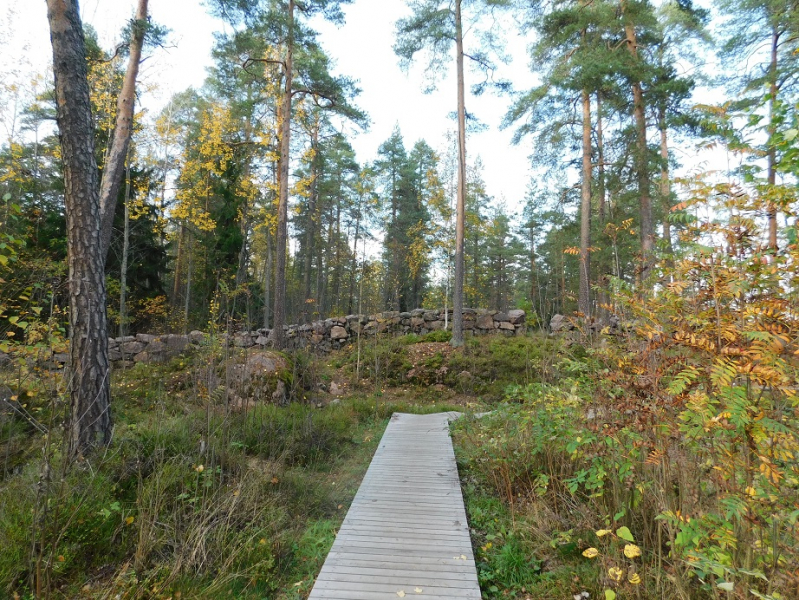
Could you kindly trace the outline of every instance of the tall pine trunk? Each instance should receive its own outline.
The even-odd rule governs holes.
[[[303,285],[304,289],[303,298],[304,306],[303,311],[306,316],[306,324],[312,320],[308,312],[308,308],[311,298],[311,281],[312,261],[314,250],[316,232],[315,228],[317,217],[316,213],[318,190],[318,141],[319,125],[317,118],[313,131],[311,144],[314,152],[311,164],[311,180],[309,193],[308,212],[308,222],[306,234],[303,276],[304,280]]]
[[[769,81],[770,98],[769,103],[769,121],[768,130],[770,139],[776,131],[775,120],[775,113],[778,91],[777,73],[779,40],[780,34],[775,24],[772,31],[770,50]],[[768,244],[771,250],[776,251],[778,246],[777,241],[777,209],[773,202],[768,202],[767,209],[768,227],[769,231]],[[768,145],[767,160],[767,179],[769,186],[776,186],[776,168],[777,164],[776,147],[770,140]]]
[[[671,225],[669,220],[669,216],[671,208],[671,193],[669,165],[668,132],[666,118],[665,107],[661,105],[658,109],[658,125],[660,133],[660,152],[661,164],[660,195],[665,217],[663,221],[663,239],[667,253],[671,254],[673,251],[671,233]]]
[[[131,190],[130,171],[130,166],[128,162],[124,206],[124,216],[123,247],[120,271],[120,291],[119,314],[119,336],[122,337],[126,335],[127,315],[127,276],[129,257],[130,235],[130,206],[129,208]]]
[[[638,190],[640,214],[640,231],[642,256],[641,281],[646,281],[652,265],[652,253],[654,241],[654,235],[650,188],[650,178],[648,168],[647,132],[644,95],[641,80],[637,75],[633,75],[633,79],[631,84],[633,96],[633,112],[636,137],[635,167]],[[627,48],[632,58],[634,68],[638,65],[639,61],[637,39],[634,27],[625,15],[625,31]],[[622,0],[621,5],[623,15],[625,13],[626,1]]]
[[[294,14],[295,4],[294,0],[288,0],[286,55],[284,66],[284,91],[280,111],[279,189],[276,242],[275,279],[273,325],[271,336],[274,347],[279,350],[284,348],[285,344],[284,332],[286,303],[286,270],[288,205],[291,119],[293,76],[294,24]]]
[[[73,460],[100,444],[109,444],[112,435],[104,263],[100,234],[100,209],[98,175],[94,151],[94,136],[83,31],[76,0],[47,0],[48,16],[53,54],[57,119],[63,163],[69,279],[70,375],[69,379],[70,415],[67,429],[68,457]]]
[[[591,155],[591,106],[589,92],[584,88],[581,93],[582,99],[582,171],[581,194],[580,258],[579,289],[578,308],[587,320],[591,315],[590,294],[590,255],[591,233],[591,178],[592,174]]]
[[[457,75],[457,86],[458,150],[458,181],[457,186],[455,271],[453,297],[453,327],[451,344],[456,347],[462,346],[464,342],[463,325],[464,290],[464,246],[465,224],[466,176],[466,134],[465,109],[464,54],[462,21],[461,8],[462,0],[455,0],[455,20]]]
[[[597,181],[598,211],[600,231],[603,231],[607,220],[608,206],[606,195],[605,159],[604,146],[604,135],[603,126],[601,93],[597,91],[596,96],[597,150]],[[605,321],[608,315],[606,307],[609,303],[609,296],[608,289],[609,281],[607,276],[609,269],[605,255],[600,255],[600,263],[598,267],[598,280],[599,284],[598,303],[598,313],[600,320]]]

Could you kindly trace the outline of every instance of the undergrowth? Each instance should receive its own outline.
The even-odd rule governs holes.
[[[755,598],[771,600],[799,598],[799,371],[796,333],[799,329],[796,297],[799,250],[796,238],[777,254],[760,247],[756,206],[745,190],[726,185],[707,186],[698,182],[690,204],[713,200],[721,205],[715,219],[702,222],[685,214],[681,255],[669,257],[658,269],[659,285],[645,294],[622,281],[613,281],[612,311],[621,316],[621,329],[605,329],[593,344],[557,357],[560,380],[508,387],[505,402],[487,417],[455,424],[460,462],[475,486],[466,488],[470,507],[484,496],[496,498],[510,515],[511,531],[543,566],[541,579],[561,576],[565,567],[591,569],[592,578],[580,578],[592,598],[734,599]],[[519,594],[536,586],[492,570],[493,597]],[[567,576],[560,578],[561,592],[583,593]],[[731,245],[707,246],[696,241],[732,240]],[[553,551],[572,547],[568,561]],[[546,598],[548,592],[535,592],[531,597]]]
[[[313,357],[285,356],[289,367],[277,375],[286,383],[290,404],[241,401],[237,367],[248,356],[235,357],[233,351],[210,346],[195,356],[175,359],[168,363],[115,371],[112,378],[115,431],[111,447],[69,467],[62,458],[60,423],[66,413],[62,377],[52,371],[4,372],[9,398],[21,411],[2,411],[4,465],[0,499],[0,595],[23,598],[167,598],[171,597],[304,598],[310,589],[369,462],[389,416],[394,412],[432,412],[454,408],[421,403],[389,403],[367,396],[322,406],[314,394],[326,367]]]

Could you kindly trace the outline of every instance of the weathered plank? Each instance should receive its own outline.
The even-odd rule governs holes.
[[[457,414],[412,415],[396,413],[392,418],[313,588],[308,600],[367,600],[396,599],[400,592],[404,597],[430,600],[459,599],[480,599],[480,592],[454,454],[448,432],[448,421]]]

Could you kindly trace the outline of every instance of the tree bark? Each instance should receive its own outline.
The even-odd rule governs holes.
[[[654,236],[650,190],[650,179],[648,169],[648,154],[644,95],[640,79],[634,77],[632,88],[634,104],[634,118],[636,134],[636,148],[635,159],[640,211],[640,229],[642,256],[641,281],[645,281],[651,268],[652,252],[654,241]],[[626,44],[634,62],[638,63],[638,50],[636,34],[634,26],[629,23],[625,23]],[[621,5],[623,13],[626,4],[623,0]]]
[[[103,174],[100,191],[101,253],[104,264],[106,259],[112,235],[114,215],[117,204],[117,198],[121,184],[131,136],[134,113],[135,87],[146,29],[148,5],[148,0],[138,0],[129,51],[129,60],[121,91],[118,98],[116,122],[111,145],[103,169]]]
[[[660,147],[661,167],[660,192],[662,205],[665,212],[665,217],[663,221],[663,238],[666,248],[666,252],[670,254],[673,252],[671,233],[671,225],[669,220],[669,216],[671,208],[671,192],[669,166],[668,137],[668,133],[666,120],[665,107],[660,106],[658,110],[658,118],[660,134]]]
[[[778,90],[777,73],[779,40],[780,34],[775,24],[772,31],[770,53],[769,80],[770,97],[769,104],[769,137],[773,136],[776,129],[775,124],[775,112]],[[767,204],[767,215],[769,232],[768,243],[770,249],[776,251],[778,247],[777,238],[777,210],[772,201]],[[770,139],[768,146],[767,157],[767,181],[769,186],[774,186],[776,182],[776,168],[777,164],[776,149]]]
[[[589,319],[591,315],[590,294],[590,255],[591,233],[591,177],[592,173],[591,156],[591,115],[590,96],[588,90],[582,89],[582,126],[583,130],[582,139],[582,167],[581,200],[580,257],[579,291],[578,308],[585,318]]]
[[[57,117],[64,172],[69,277],[70,375],[69,379],[70,415],[67,430],[68,456],[72,461],[100,444],[109,444],[112,433],[110,396],[104,260],[100,244],[100,210],[97,166],[94,155],[94,136],[85,53],[85,41],[76,0],[47,0],[48,16],[53,54]]]
[[[318,185],[319,121],[317,115],[311,137],[311,144],[314,154],[310,165],[311,175],[308,204],[308,221],[304,251],[304,267],[303,271],[304,285],[304,292],[303,296],[304,306],[303,311],[306,315],[305,322],[309,323],[312,319],[308,309],[311,299],[311,274],[316,232]]]
[[[464,55],[461,0],[455,0],[455,21],[457,76],[458,150],[458,178],[457,189],[456,222],[455,273],[453,295],[453,326],[451,343],[455,348],[464,344],[463,324],[464,280],[464,248],[465,226],[466,174],[466,135],[465,112]]]
[[[287,210],[288,205],[291,117],[293,77],[294,26],[294,14],[295,4],[294,0],[288,0],[286,55],[284,66],[284,91],[280,109],[279,191],[276,242],[275,290],[274,295],[273,327],[271,337],[274,347],[281,351],[285,345],[285,338],[283,329],[285,322],[287,227]]]
[[[606,214],[607,210],[606,201],[605,164],[603,124],[602,117],[602,105],[600,92],[596,92],[596,99],[597,127],[597,152],[598,174],[598,212],[600,224],[604,226],[606,219]]]
[[[606,186],[604,140],[601,93],[597,90],[596,97],[597,147],[598,181],[597,180],[598,210],[601,236],[606,235],[603,231],[607,220],[608,206],[606,196]],[[609,282],[607,277],[608,267],[606,258],[601,255],[597,279],[599,285],[597,314],[600,320],[604,322],[609,317],[606,307],[609,303],[608,286]]]
[[[267,250],[264,271],[264,308],[263,306],[264,329],[270,329],[269,304],[271,296],[272,268],[272,249],[271,234],[267,228],[266,237]]]
[[[120,292],[119,315],[119,336],[123,338],[126,334],[127,316],[127,277],[130,241],[130,211],[129,206],[131,189],[130,172],[130,166],[128,163],[124,207],[124,218],[123,247],[120,271]]]

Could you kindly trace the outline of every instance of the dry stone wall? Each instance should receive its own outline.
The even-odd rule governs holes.
[[[445,322],[444,311],[419,309],[409,312],[385,312],[374,315],[353,315],[316,321],[309,324],[289,326],[285,328],[288,349],[302,348],[320,352],[327,352],[344,347],[358,338],[379,335],[400,335],[413,334],[422,335],[444,329],[446,321],[451,328],[452,314],[451,309]],[[187,335],[157,335],[143,334],[109,339],[109,357],[112,362],[127,361],[148,363],[165,361],[207,342],[208,335],[200,331],[194,331]],[[526,313],[521,310],[512,310],[505,313],[501,312],[467,308],[463,310],[464,328],[467,335],[499,334],[509,336],[522,335],[526,330]],[[256,347],[265,348],[270,346],[269,338],[271,331],[266,328],[253,331],[242,331],[231,335],[223,334],[221,339],[234,346],[244,348]]]

